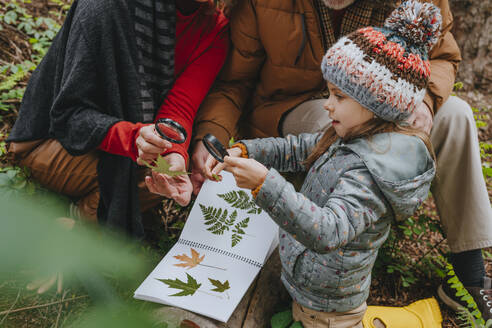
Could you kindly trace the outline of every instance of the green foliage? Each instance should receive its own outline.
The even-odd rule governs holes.
[[[231,243],[232,247],[236,246],[242,239],[245,234],[244,229],[248,227],[249,217],[241,221],[236,223],[236,219],[238,214],[235,209],[228,217],[228,209],[216,208],[212,206],[207,207],[202,204],[199,204],[203,217],[204,215],[205,225],[210,226],[206,229],[216,235],[223,235],[225,231],[229,231],[233,225],[234,226],[232,230]]]
[[[0,15],[0,21],[12,26],[24,33],[29,37],[29,43],[32,44],[32,48],[35,53],[31,56],[34,62],[39,63],[44,56],[61,26],[54,20],[48,17],[34,17],[28,14],[26,9],[19,4],[19,2],[14,0],[9,2],[5,9],[5,13]]]
[[[451,277],[447,281],[451,288],[456,291],[455,294],[456,296],[460,297],[460,300],[466,302],[467,306],[466,308],[463,307],[458,314],[459,319],[464,322],[463,327],[478,328],[487,328],[492,327],[492,319],[485,322],[479,309],[475,301],[463,285],[459,280],[454,271],[453,266],[449,263],[446,264],[447,276]]]
[[[27,74],[28,73],[22,70],[21,70],[16,73],[9,76],[4,80],[0,81],[0,91],[13,89],[12,88],[16,85],[16,83],[24,78]]]
[[[401,224],[396,227],[392,226],[387,240],[381,248],[375,265],[377,271],[393,275],[396,279],[400,281],[403,287],[408,287],[420,281],[422,276],[429,277],[436,275],[442,278],[446,276],[443,270],[445,262],[443,258],[438,256],[428,256],[441,244],[434,245],[424,237],[429,231],[442,233],[440,222],[425,215],[420,215],[417,217],[410,217]],[[423,255],[416,261],[403,250],[396,247],[399,240],[404,237],[408,238],[418,244],[425,244],[429,251]]]
[[[6,167],[4,168],[0,168],[0,196],[7,198],[14,198],[19,196],[26,195],[33,196],[38,188],[41,189],[37,183],[30,179],[30,173],[29,169],[25,168],[15,167]],[[40,190],[37,192],[40,193]]]
[[[30,279],[48,276],[56,272],[63,272],[65,277],[76,277],[89,295],[91,301],[82,318],[70,326],[79,327],[153,327],[149,313],[141,307],[136,307],[131,296],[137,281],[142,281],[155,263],[147,263],[140,252],[139,246],[101,228],[95,230],[78,222],[73,230],[68,230],[61,225],[56,223],[55,219],[66,212],[67,203],[51,192],[37,189],[32,193],[27,191],[27,187],[17,188],[24,171],[10,168],[1,172],[2,177],[7,176],[8,180],[0,190],[0,221],[2,225],[0,231],[0,276],[14,276],[24,287]],[[10,188],[14,188],[15,196],[5,198],[5,192]],[[129,296],[123,298],[116,292],[117,288]],[[66,279],[73,285],[68,288],[73,288],[74,280]],[[53,294],[46,301],[54,300]],[[27,271],[33,274],[19,274]],[[39,302],[39,296],[36,296],[35,302]]]
[[[0,67],[0,71],[2,76],[0,80],[0,111],[6,112],[15,111],[16,105],[18,105],[23,96],[25,88],[18,83],[22,82],[37,65],[45,55],[49,48],[60,27],[56,21],[48,17],[32,17],[22,5],[28,1],[24,0],[18,1],[12,0],[3,8],[3,13],[0,13],[0,22],[11,26],[26,35],[31,46],[30,58],[22,63],[16,65],[10,64]]]
[[[301,328],[303,327],[302,323],[298,321],[294,322],[293,321],[292,311],[290,310],[285,310],[287,311],[280,312],[275,314],[271,319],[271,327],[274,328]]]
[[[194,294],[198,289],[201,285],[190,275],[186,272],[187,278],[187,282],[182,281],[177,278],[173,280],[169,279],[156,279],[168,285],[170,288],[177,289],[181,290],[182,291],[175,294],[169,295],[172,296],[183,296],[194,295]]]
[[[19,82],[24,80],[27,76],[35,67],[33,63],[29,61],[24,62],[16,65],[9,64],[0,67],[0,73],[5,77],[0,79],[0,111],[9,112],[15,108],[14,103],[19,103],[24,95],[25,87],[16,87]]]
[[[237,211],[235,211],[227,218],[228,213],[227,209],[223,210],[222,208],[215,208],[212,206],[206,207],[201,204],[199,204],[203,215],[205,220],[205,225],[211,226],[207,230],[212,232],[213,234],[222,235],[225,231],[229,231],[230,228],[234,223],[237,216]]]
[[[234,191],[223,194],[218,194],[219,197],[223,199],[229,204],[233,207],[238,209],[247,210],[249,214],[260,214],[263,210],[257,206],[253,199],[252,201],[249,196],[245,191],[241,190]]]
[[[242,235],[246,234],[245,233],[245,231],[243,229],[247,228],[249,220],[249,218],[247,218],[237,223],[232,231],[233,232],[232,237],[232,247],[236,246],[242,239]]]
[[[68,11],[70,9],[71,5],[71,0],[70,3],[66,3],[65,1],[57,0],[50,0],[50,2],[55,4],[63,11]]]
[[[223,283],[218,280],[213,280],[215,279],[208,278],[212,285],[216,287],[215,288],[210,290],[213,291],[222,293],[229,289],[230,289],[230,285],[228,280],[227,280]]]

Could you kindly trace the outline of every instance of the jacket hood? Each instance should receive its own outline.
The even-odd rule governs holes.
[[[397,133],[385,133],[376,135],[369,139],[356,139],[344,145],[354,152],[363,160],[380,189],[393,209],[396,220],[401,221],[412,215],[428,195],[431,183],[435,175],[435,164],[424,143],[420,138]]]

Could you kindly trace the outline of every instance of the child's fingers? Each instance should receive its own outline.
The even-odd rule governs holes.
[[[211,172],[213,178],[214,174],[215,176],[219,175],[219,174],[226,166],[226,164],[222,163],[218,163],[213,169]]]
[[[242,158],[229,156],[225,156],[227,157],[224,157],[224,163],[228,165],[229,166],[234,167],[240,164],[242,160],[245,160]]]
[[[219,163],[216,159],[209,155],[207,159],[206,163],[204,167],[204,171],[203,173],[205,177],[211,180],[216,180],[214,176],[215,175],[223,169],[224,168],[220,166],[224,164]]]

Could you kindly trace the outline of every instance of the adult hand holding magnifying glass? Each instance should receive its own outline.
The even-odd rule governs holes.
[[[146,126],[144,131],[141,130],[139,143],[136,144],[139,149],[139,155],[140,163],[137,159],[138,164],[145,162],[151,163],[163,152],[172,147],[172,143],[178,144],[186,142],[187,136],[186,130],[178,123],[170,119],[165,118],[163,119],[158,119],[155,124]],[[146,176],[145,182],[150,192],[174,199],[179,204],[183,206],[187,205],[191,199],[192,185],[188,175],[182,175],[173,177],[153,171],[150,176]],[[186,171],[186,165],[185,160],[181,154],[177,153],[169,153],[163,157],[170,165],[170,170],[175,171]],[[140,151],[145,158],[140,157]]]
[[[179,144],[184,143],[187,138],[187,132],[180,124],[173,120],[166,118],[162,118],[157,120],[154,124],[145,126],[140,129],[139,135],[136,140],[136,145],[138,152],[137,164],[144,165],[144,161],[151,164],[157,157],[168,149],[172,147],[172,143]]]

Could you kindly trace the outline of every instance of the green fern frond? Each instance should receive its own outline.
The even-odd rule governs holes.
[[[204,224],[210,227],[206,229],[214,234],[221,235],[226,231],[229,231],[230,228],[234,223],[237,216],[237,211],[233,211],[227,220],[228,213],[229,213],[227,209],[215,208],[212,206],[207,207],[202,204],[199,204],[205,221]]]
[[[7,90],[9,90],[15,87],[18,81],[22,80],[27,74],[27,72],[23,70],[19,70],[19,71],[7,77],[7,78],[0,82],[0,91]]]
[[[242,236],[237,234],[233,234],[232,237],[232,247],[236,246],[242,239]]]
[[[210,228],[206,229],[214,234],[221,235],[223,234],[225,230],[228,230],[228,227],[224,225],[223,226],[220,222],[216,222],[213,226],[209,227]]]
[[[249,217],[245,219],[238,223],[236,226],[238,226],[242,228],[247,228],[248,226],[249,221]]]
[[[465,327],[481,328],[485,327],[485,322],[479,309],[476,303],[473,298],[459,280],[454,271],[453,266],[449,263],[446,264],[447,275],[452,277],[446,281],[450,284],[451,288],[455,290],[456,296],[460,296],[460,300],[467,302],[467,308],[463,307],[458,313],[459,319],[464,322]]]
[[[218,196],[222,198],[229,204],[233,207],[244,210],[248,210],[248,213],[253,214],[260,214],[262,210],[255,204],[254,200],[251,200],[249,195],[245,191],[241,190],[233,191],[223,194],[218,194]]]
[[[237,211],[235,210],[229,217],[229,219],[224,222],[227,226],[232,226],[234,223],[237,216]]]
[[[219,217],[219,221],[222,223],[225,223],[227,218],[228,212],[228,211],[226,208],[220,217],[220,215],[217,217]]]

